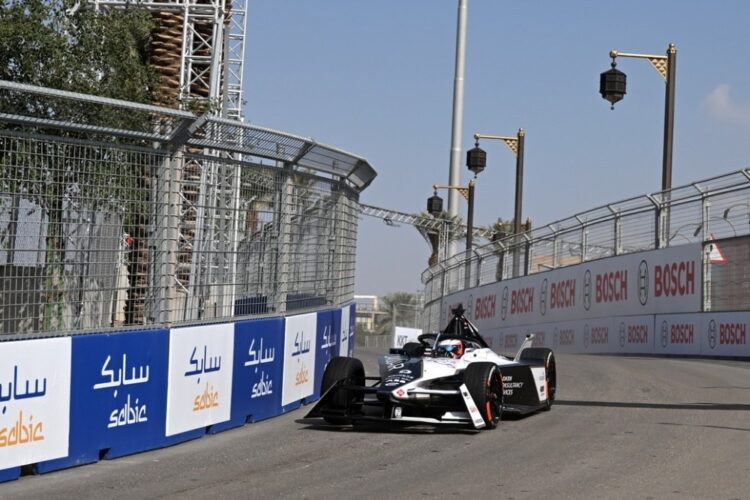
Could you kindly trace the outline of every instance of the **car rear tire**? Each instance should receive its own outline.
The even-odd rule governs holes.
[[[478,408],[486,425],[486,429],[494,429],[499,422],[502,416],[502,399],[503,395],[502,384],[502,378],[499,368],[493,363],[480,362],[469,364],[464,373],[464,382],[471,396]]]
[[[321,385],[321,396],[325,394],[334,384],[341,380],[346,380],[346,383],[360,386],[364,386],[365,382],[365,373],[362,363],[359,359],[346,357],[334,357],[325,368]],[[357,410],[363,399],[363,392],[351,389],[339,389],[331,398],[326,409],[340,411],[345,414],[350,414]],[[329,417],[323,417],[327,423],[338,425],[343,425],[349,422],[347,418]]]
[[[520,360],[534,362],[544,365],[546,373],[546,383],[548,398],[541,410],[549,411],[554,403],[556,392],[556,363],[553,351],[548,348],[536,347],[534,348],[526,348],[521,353]]]

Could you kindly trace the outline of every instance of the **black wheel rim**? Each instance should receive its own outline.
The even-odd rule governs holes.
[[[486,420],[491,423],[497,423],[500,419],[502,408],[502,382],[499,371],[493,367],[487,379],[485,395],[485,406],[484,411]]]

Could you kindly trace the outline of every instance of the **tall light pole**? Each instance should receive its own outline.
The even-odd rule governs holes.
[[[460,193],[468,202],[467,223],[466,246],[465,263],[466,261],[465,282],[465,288],[469,288],[470,283],[471,256],[473,249],[473,233],[474,227],[473,223],[475,182],[477,175],[483,171],[486,165],[486,154],[478,146],[467,153],[467,166],[474,174],[474,178],[471,179],[468,186],[452,185],[445,185],[433,184],[434,193],[432,197],[428,198],[427,207],[428,212],[435,217],[439,217],[442,212],[442,200],[437,194],[437,189],[446,189],[450,192]]]
[[[463,113],[464,91],[465,57],[468,0],[458,0],[458,16],[455,67],[453,102],[451,149],[449,177],[448,184],[452,186],[460,184],[460,159],[462,147],[461,140],[463,132]],[[451,191],[448,197],[448,215],[453,216],[458,216],[458,201],[457,192]],[[455,248],[449,244],[449,257],[455,253]]]
[[[520,257],[517,237],[521,232],[523,178],[524,158],[524,148],[525,132],[523,128],[519,128],[516,137],[483,134],[479,133],[474,134],[475,142],[475,149],[470,151],[467,156],[467,162],[471,162],[470,157],[473,151],[479,149],[479,139],[502,140],[516,157],[515,194],[514,221],[514,233],[516,236],[516,247],[513,260],[513,277],[519,276]]]
[[[662,174],[662,183],[661,188],[668,205],[672,181],[672,167],[673,151],[676,63],[677,51],[674,43],[670,43],[664,56],[658,55],[627,53],[611,50],[609,54],[612,59],[611,69],[600,74],[600,92],[603,98],[611,103],[611,109],[614,109],[614,104],[622,100],[626,92],[626,74],[616,69],[616,57],[622,57],[646,59],[666,81]],[[665,207],[664,226],[661,241],[665,239],[668,246],[669,226],[669,206]]]

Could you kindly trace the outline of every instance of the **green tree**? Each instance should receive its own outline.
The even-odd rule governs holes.
[[[149,12],[136,8],[112,9],[97,13],[85,1],[57,0],[0,0],[0,79],[124,100],[150,103],[157,79],[149,64],[149,47],[152,22]],[[0,138],[0,181],[2,193],[31,200],[42,208],[49,226],[47,233],[44,276],[44,330],[59,328],[63,300],[63,267],[65,248],[62,219],[65,199],[73,192],[86,210],[119,210],[125,217],[126,232],[139,235],[148,220],[148,194],[134,196],[133,193],[148,193],[149,166],[126,152],[102,146],[87,146],[55,141],[29,141],[12,137]],[[154,125],[150,115],[113,107],[13,92],[0,92],[0,108],[3,112],[133,130],[149,131]],[[76,134],[59,130],[45,130],[48,135],[71,136]]]
[[[378,316],[378,320],[375,329],[377,334],[386,335],[393,333],[395,326],[404,326],[403,324],[399,325],[395,324],[404,322],[403,316],[405,309],[407,315],[412,314],[412,319],[418,308],[418,298],[416,294],[407,292],[395,292],[386,295],[381,298],[381,309],[383,314]]]
[[[58,89],[146,103],[152,102],[153,91],[157,82],[156,74],[150,66],[150,39],[153,22],[148,11],[136,8],[110,9],[97,13],[85,1],[75,2],[68,0],[0,0],[0,79]],[[48,98],[34,99],[24,96],[3,96],[3,111],[8,112],[35,113],[57,118],[66,111],[74,114],[69,118],[95,118],[92,105],[69,107]],[[146,129],[152,124],[139,122],[141,117],[125,111],[112,111],[106,116],[110,126],[121,125]],[[115,117],[120,123],[111,123]]]

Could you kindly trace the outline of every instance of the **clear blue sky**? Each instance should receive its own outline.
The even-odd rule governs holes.
[[[750,166],[750,0],[679,0],[647,1],[541,0],[535,1],[469,0],[463,150],[473,147],[473,132],[513,136],[520,126],[526,130],[524,213],[539,226],[609,202],[660,190],[665,86],[662,79],[645,60],[618,59],[618,67],[628,75],[628,95],[612,111],[598,93],[599,74],[610,67],[609,49],[663,55],[670,41],[678,45],[673,187]],[[423,212],[433,183],[448,183],[458,0],[249,0],[245,76],[246,120],[301,135],[365,156],[380,174],[360,201],[409,213]],[[376,219],[364,218],[360,224],[356,287],[359,295],[421,290],[420,276],[430,249],[413,227],[390,228]],[[515,159],[499,140],[481,143],[488,154],[488,166],[478,179],[475,224],[482,225],[513,217]],[[471,178],[462,160],[462,184]],[[460,213],[465,217],[466,204],[461,201]]]

